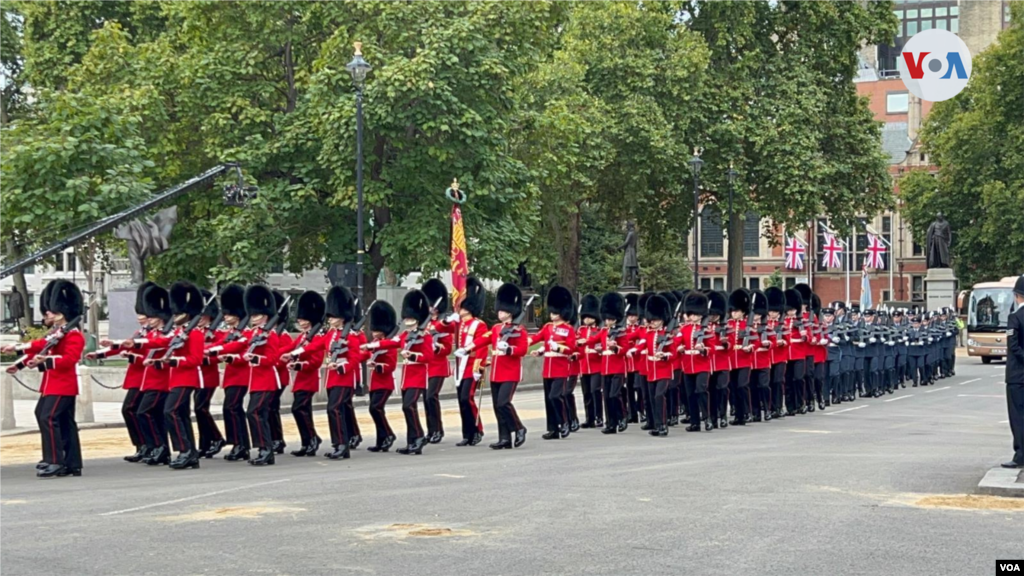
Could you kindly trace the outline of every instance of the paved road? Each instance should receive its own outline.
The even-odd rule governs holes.
[[[130,465],[113,459],[88,462],[87,475],[77,479],[36,480],[29,465],[2,467],[2,536],[4,574],[413,574],[417,576],[464,574],[844,574],[935,575],[992,574],[995,558],[1024,558],[1024,512],[935,508],[922,498],[970,493],[986,470],[1010,455],[1001,367],[960,359],[957,377],[934,387],[902,390],[884,399],[863,400],[821,413],[708,433],[685,433],[677,427],[667,439],[650,438],[636,429],[611,438],[586,430],[564,441],[541,441],[541,420],[529,420],[530,438],[524,449],[495,453],[484,448],[431,447],[424,456],[372,455],[360,449],[349,462],[280,458],[277,466],[260,469],[221,460],[205,461],[200,471],[176,472]],[[535,393],[521,404],[539,404]]]

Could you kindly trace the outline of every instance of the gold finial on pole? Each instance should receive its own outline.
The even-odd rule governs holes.
[[[453,181],[451,187],[453,191],[457,192],[459,189],[457,178],[453,178]]]
[[[361,56],[362,54],[361,50],[362,48],[362,42],[357,41],[353,44],[355,52],[353,53],[357,56]]]

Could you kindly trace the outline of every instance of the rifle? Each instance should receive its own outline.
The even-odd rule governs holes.
[[[625,319],[630,309],[631,304],[627,304],[624,311],[623,317],[615,323],[609,331],[609,339],[615,340],[622,336],[626,331]]]
[[[350,321],[345,323],[338,338],[333,341],[328,352],[328,364],[337,364],[340,358],[348,353],[349,348],[348,343],[348,336],[354,330],[360,333],[369,315],[364,313],[359,321],[354,324]],[[374,300],[367,309],[368,311],[377,300]],[[338,374],[342,373],[339,367]],[[357,300],[355,305],[359,305]]]
[[[209,342],[214,339],[217,327],[222,323],[224,314],[223,315],[223,311],[219,311],[218,315],[210,324],[207,328],[205,336],[205,341]]]
[[[227,343],[235,341],[241,339],[244,331],[244,327],[249,323],[249,316],[247,315],[241,319],[237,325],[233,328],[231,333],[226,336],[224,342]]]
[[[35,357],[40,357],[44,356],[58,344],[68,332],[77,327],[81,320],[82,316],[80,315],[68,322],[63,326],[54,330],[45,337],[45,343],[43,347]],[[13,374],[22,369],[25,365],[27,354],[16,359],[14,363],[7,367],[7,372]]]
[[[196,327],[202,319],[202,310],[200,313],[195,315],[186,327],[179,333],[174,336],[167,348],[163,356],[156,362],[163,362],[170,359],[173,352],[183,347],[187,341],[189,335]],[[203,305],[203,310],[215,296],[211,295],[210,299],[206,300]],[[165,333],[169,331],[169,327],[165,327]],[[152,359],[152,351],[150,357]]]
[[[503,327],[499,333],[499,343],[507,343],[509,339],[519,337],[518,329],[521,325],[525,318],[526,313],[536,296],[533,294],[523,306],[522,310],[518,316],[508,325]]]
[[[751,335],[754,319],[754,306],[756,298],[752,296],[749,308],[748,316],[746,320],[746,324],[744,329],[740,331],[738,336],[741,335],[743,339],[740,347],[745,348],[750,344]]]
[[[429,313],[427,317],[412,330],[407,338],[402,350],[403,352],[411,350],[412,346],[422,343],[424,341],[425,331],[431,320]],[[436,309],[443,297],[439,297],[431,308]]]
[[[280,321],[280,315],[282,311],[286,310],[292,296],[288,296],[274,315],[265,325],[263,329],[257,328],[257,332],[252,338],[249,346],[246,352],[247,355],[252,354],[258,348],[266,344],[269,340],[269,335],[276,328]],[[250,364],[256,365],[251,359]]]
[[[678,329],[679,319],[679,311],[682,304],[681,300],[677,305],[673,312],[672,318],[669,324],[666,328],[665,333],[658,337],[656,343],[657,345],[656,354],[664,353],[664,348],[671,342],[673,333]]]

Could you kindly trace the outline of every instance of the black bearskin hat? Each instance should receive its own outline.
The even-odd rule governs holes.
[[[167,290],[158,285],[154,284],[147,289],[143,296],[144,314],[150,318],[159,318],[166,323],[171,319],[171,310],[169,298]]]
[[[666,299],[669,304],[670,308],[670,315],[672,315],[676,309],[680,301],[676,295],[676,294],[670,291],[659,292],[659,295]]]
[[[581,305],[582,307],[579,314],[581,319],[589,317],[599,321],[601,317],[600,308],[600,302],[598,298],[591,294],[587,294],[582,298]]]
[[[1023,274],[1017,278],[1014,285],[1013,292],[1016,294],[1024,296],[1024,274]]]
[[[136,292],[135,309],[135,313],[138,315],[145,315],[145,310],[143,298],[145,291],[150,287],[155,285],[155,282],[147,281],[140,284]]]
[[[810,286],[805,283],[799,283],[794,286],[794,290],[798,292],[801,298],[802,305],[806,305],[811,308],[812,302],[812,298],[813,292],[810,287]]]
[[[769,310],[768,300],[764,292],[757,290],[751,291],[751,307],[756,315],[766,316]]]
[[[240,319],[246,316],[245,303],[244,299],[245,289],[241,286],[237,284],[230,284],[221,291],[220,301],[221,307],[225,315],[229,315],[237,317]]]
[[[414,319],[417,323],[421,323],[430,316],[430,303],[427,296],[420,290],[410,290],[403,298],[401,315],[403,319]]]
[[[305,320],[314,325],[322,323],[324,319],[326,304],[325,300],[318,292],[310,290],[302,293],[299,297],[297,307],[297,319]]]
[[[548,292],[546,300],[546,306],[549,314],[557,314],[564,321],[569,321],[573,314],[574,302],[571,292],[567,289],[561,286],[555,285]]]
[[[471,276],[466,279],[466,294],[459,307],[465,310],[475,318],[480,316],[483,312],[485,306],[486,292],[483,285],[477,278]]]
[[[519,287],[510,283],[504,283],[498,288],[495,299],[495,310],[499,312],[502,311],[509,313],[514,318],[518,316],[523,311],[523,298],[522,293]]]
[[[49,302],[49,310],[55,314],[61,314],[69,322],[77,317],[81,316],[83,312],[83,298],[80,290],[74,283],[64,280],[59,280],[54,285],[51,292]]]
[[[821,301],[818,295],[811,293],[811,310],[817,315],[821,309]]]
[[[638,303],[640,316],[646,319],[647,317],[647,305],[650,299],[654,293],[646,292],[640,295],[638,299]]]
[[[180,281],[173,284],[169,289],[170,303],[172,316],[176,316],[184,313],[188,318],[192,318],[201,313],[204,307],[204,302],[200,289],[190,282],[184,281]]]
[[[439,317],[447,312],[449,304],[449,293],[447,288],[441,280],[432,277],[422,284],[421,290],[427,298],[430,307],[434,307],[436,302],[436,310]]]
[[[200,291],[203,301],[208,303],[202,313],[202,315],[207,316],[212,319],[216,319],[220,312],[219,304],[211,291],[202,288]]]
[[[795,310],[799,312],[803,304],[803,300],[800,292],[795,289],[787,289],[785,292],[785,310]]]
[[[715,315],[724,316],[726,311],[727,298],[723,292],[715,291],[710,291],[707,295],[709,303],[708,314],[711,315]]]
[[[600,305],[601,316],[605,320],[613,320],[618,322],[624,319],[625,315],[625,298],[620,294],[616,292],[607,292],[602,297]]]
[[[648,321],[659,320],[667,324],[670,320],[673,312],[669,304],[669,301],[660,294],[650,295],[646,303],[646,316]]]
[[[386,301],[378,300],[368,310],[369,317],[370,331],[381,332],[388,336],[392,334],[396,331],[398,325],[396,312],[392,305]]]
[[[354,308],[355,300],[351,292],[344,286],[337,285],[330,288],[327,294],[326,299],[325,313],[327,317],[339,318],[346,322],[352,321],[354,317]]]
[[[686,296],[683,305],[683,313],[689,315],[698,315],[703,316],[708,313],[708,308],[709,298],[702,293],[696,290],[691,290]]]
[[[50,299],[53,289],[59,280],[51,280],[43,289],[40,296],[40,311],[43,315],[50,310]]]
[[[764,293],[767,299],[769,311],[778,312],[780,313],[785,311],[786,296],[782,289],[773,286],[765,289]]]
[[[636,293],[630,293],[625,296],[625,300],[628,308],[626,314],[628,316],[641,316],[643,312],[639,304],[640,296]]]
[[[267,286],[261,285],[251,285],[246,289],[244,297],[246,312],[250,318],[257,315],[263,315],[269,318],[273,316],[276,311],[275,300],[272,292]]]
[[[745,315],[749,313],[751,305],[751,297],[745,288],[738,288],[731,293],[729,297],[728,304],[730,311],[740,311]]]

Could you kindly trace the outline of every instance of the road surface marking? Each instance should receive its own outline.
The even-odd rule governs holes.
[[[439,477],[448,478],[461,479],[466,477],[462,475],[458,475],[439,473],[441,474],[434,474],[434,476]]]
[[[833,432],[829,431],[821,430],[803,429],[788,429],[789,432],[799,433],[816,434],[829,434]]]
[[[957,397],[970,397],[993,398],[997,398],[1002,399],[1006,397],[1002,395],[991,395],[969,394],[958,394]]]
[[[969,380],[959,384],[961,386],[974,382],[981,380],[981,378],[974,378],[976,379]]]
[[[948,389],[950,388],[950,386],[946,386],[946,387],[939,388],[926,391],[924,392],[927,393],[931,393]]]
[[[883,401],[885,402],[891,402],[896,401],[902,399],[908,398],[913,396],[913,394],[909,394],[885,400]]]
[[[1002,421],[1001,421],[997,424],[1008,424],[1009,422],[1009,420],[1004,420]]]
[[[199,499],[231,492],[251,489],[252,488],[276,484],[291,481],[291,479],[282,479],[278,480],[248,485],[234,487],[226,489],[172,500],[150,504],[142,506],[98,514],[101,516],[108,516],[121,514],[138,511],[168,505]]]
[[[837,411],[831,412],[825,412],[825,415],[834,415],[843,413],[868,407],[868,405],[862,405]]]

